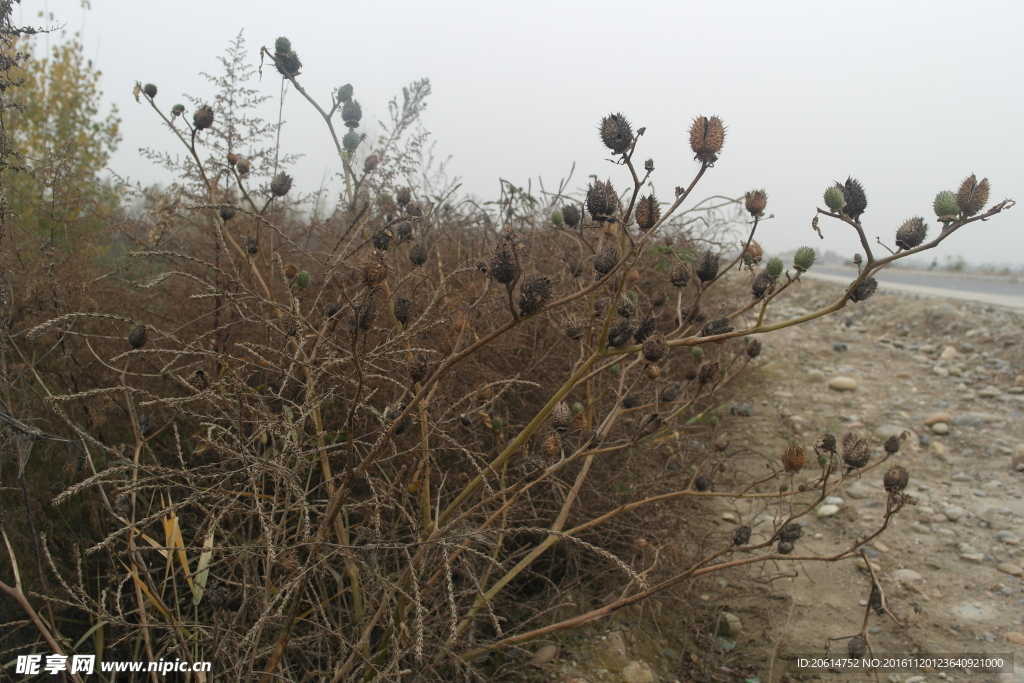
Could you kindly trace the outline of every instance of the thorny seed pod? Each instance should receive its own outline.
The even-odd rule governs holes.
[[[652,307],[657,308],[663,306],[665,303],[667,298],[665,292],[659,292],[651,297],[651,303]]]
[[[219,215],[224,222],[228,221],[232,219],[236,214],[236,209],[230,206],[226,206],[219,209]]]
[[[620,294],[616,311],[619,316],[627,318],[631,317],[635,312],[635,305],[632,299],[624,294]]]
[[[691,347],[691,354],[695,359],[699,360],[703,358],[705,354],[703,349],[698,346]]]
[[[427,372],[427,358],[422,354],[418,353],[408,364],[408,373],[413,384],[420,383],[426,378]]]
[[[638,228],[642,231],[651,230],[660,218],[661,210],[656,198],[653,194],[645,197],[641,197],[635,209],[635,216]]]
[[[831,212],[838,213],[845,207],[846,201],[843,189],[837,184],[826,189],[824,193],[824,202]]]
[[[390,270],[382,255],[368,262],[363,271],[362,276],[364,285],[371,288],[376,287],[382,283],[386,278]]]
[[[981,211],[987,203],[990,191],[988,179],[986,178],[978,182],[975,175],[971,174],[962,183],[956,194],[956,201],[962,215],[968,217],[975,215]]]
[[[306,270],[302,270],[297,273],[295,281],[296,288],[301,291],[308,287],[310,280],[310,273]]]
[[[365,331],[370,330],[378,314],[378,310],[375,296],[370,292],[366,297],[359,311],[358,322],[359,328]]]
[[[245,245],[247,254],[252,255],[256,255],[259,250],[258,240],[254,236],[250,235],[245,237]]]
[[[276,64],[276,68],[283,77],[296,76],[301,72],[302,63],[296,52],[291,49],[290,44],[286,39],[279,38],[275,46],[275,53],[274,57]],[[277,43],[280,43],[283,39],[288,46],[286,50],[278,49]]]
[[[864,439],[861,439],[852,433],[848,433],[844,438],[843,445],[843,460],[849,469],[858,469],[864,467],[868,462],[870,458],[870,447]]]
[[[400,206],[404,206],[410,203],[412,198],[411,191],[410,187],[400,187],[396,192],[396,201]]]
[[[877,281],[872,276],[868,276],[856,287],[851,295],[850,300],[855,303],[863,301],[871,297],[875,292],[877,288]]]
[[[859,219],[866,209],[867,205],[867,201],[866,194],[863,187],[860,182],[849,176],[845,184],[846,185],[836,184],[843,192],[845,203],[843,210],[844,213],[855,221],[859,223]]]
[[[718,361],[711,361],[705,360],[699,365],[698,378],[700,385],[710,384],[716,382],[720,376],[720,367]]]
[[[617,246],[613,244],[609,244],[602,249],[595,257],[593,265],[596,272],[601,276],[606,275],[616,266],[619,260],[619,252]]]
[[[384,227],[374,232],[374,236],[370,240],[378,251],[384,251],[391,243],[391,239],[395,236],[388,228]]]
[[[538,276],[532,278],[521,286],[520,291],[519,305],[520,313],[524,316],[528,316],[533,315],[538,312],[547,304],[551,297],[552,291],[552,286],[550,278]]]
[[[920,245],[926,237],[928,228],[921,217],[913,217],[902,224],[897,231],[895,241],[897,247],[906,250],[912,249]]]
[[[819,452],[826,452],[835,454],[837,449],[837,441],[835,436],[830,433],[825,433],[814,443],[814,449]]]
[[[660,334],[655,333],[642,342],[642,353],[645,359],[650,363],[658,363],[665,357],[667,350],[667,344],[664,336]]]
[[[745,196],[745,209],[750,213],[752,217],[763,217],[767,201],[767,195],[764,189],[748,191]]]
[[[184,105],[179,104],[175,104],[171,110],[172,117],[182,116],[185,110]]]
[[[353,152],[357,149],[363,138],[358,134],[353,131],[350,131],[344,135],[342,139],[342,143],[345,150],[349,152]]]
[[[867,642],[862,636],[854,636],[848,643],[847,651],[849,659],[861,660],[867,652]]]
[[[909,477],[907,470],[900,465],[894,465],[889,468],[884,476],[883,482],[885,490],[889,493],[895,493],[902,492],[906,487],[908,483]]]
[[[724,452],[728,448],[730,441],[729,435],[727,433],[723,433],[713,442],[713,447],[716,452]]]
[[[559,402],[552,410],[549,418],[551,423],[552,428],[558,431],[566,431],[569,427],[572,416],[572,411],[566,402]]]
[[[238,174],[243,177],[249,174],[251,168],[251,164],[249,160],[244,158],[242,158],[237,161],[236,167]]]
[[[287,263],[284,268],[283,274],[286,280],[290,281],[294,279],[298,273],[298,269],[293,263]]]
[[[628,320],[622,320],[610,329],[608,336],[608,344],[610,347],[617,348],[628,345],[632,337],[633,329]]]
[[[777,545],[777,552],[783,555],[787,555],[792,553],[795,547],[793,543],[785,541],[780,541]]]
[[[752,359],[757,358],[761,353],[763,349],[762,341],[756,340],[749,340],[745,350],[748,357]]]
[[[210,386],[205,372],[201,369],[197,369],[192,373],[188,379],[188,383],[194,388],[199,391],[204,391]]]
[[[146,344],[148,337],[148,332],[146,327],[142,325],[136,325],[130,332],[128,336],[128,342],[133,349],[138,349],[142,347]]]
[[[360,104],[355,99],[351,99],[343,103],[341,115],[345,125],[351,129],[357,128],[361,119],[362,113]]]
[[[564,332],[569,339],[578,340],[584,335],[585,329],[581,320],[575,316],[571,316],[565,321]]]
[[[747,545],[750,541],[752,530],[750,526],[746,525],[737,526],[734,532],[732,542],[733,546],[738,546]]]
[[[154,433],[157,425],[156,420],[152,414],[141,414],[138,419],[138,427],[140,432],[143,437],[147,437]]]
[[[396,234],[400,241],[405,241],[411,239],[413,227],[409,221],[401,221],[396,227]]]
[[[883,447],[885,451],[888,455],[893,455],[899,452],[901,444],[901,440],[900,436],[892,435],[884,442]]]
[[[754,300],[760,299],[774,290],[774,280],[766,271],[762,270],[755,276],[751,285],[751,290]]]
[[[418,242],[411,247],[409,254],[409,259],[413,266],[418,267],[423,266],[428,257],[427,251],[423,245]]]
[[[953,192],[946,190],[938,193],[935,198],[933,204],[933,210],[939,218],[953,219],[960,211],[956,196]]]
[[[379,164],[379,156],[375,153],[368,156],[364,161],[364,172],[369,173],[376,169]]]
[[[652,158],[648,158],[644,164],[644,168],[645,172],[650,173],[655,170],[654,163]]]
[[[706,474],[701,474],[696,477],[694,481],[694,489],[699,492],[703,492],[707,491],[712,487],[712,477]]]
[[[660,401],[664,403],[673,403],[679,398],[680,388],[680,384],[674,384],[668,387],[667,387],[661,392]]]
[[[630,393],[623,397],[621,402],[624,409],[632,409],[636,407],[640,404],[640,398],[635,394]]]
[[[143,86],[143,91],[147,97],[151,99],[155,98],[158,90],[156,84],[148,83]]]
[[[196,130],[202,130],[210,128],[213,124],[214,120],[214,111],[209,105],[203,104],[194,112],[193,119],[193,124]]]
[[[520,273],[515,254],[515,245],[508,239],[503,239],[495,246],[488,269],[488,275],[501,284],[511,284]]]
[[[412,302],[408,299],[404,298],[398,298],[394,304],[394,315],[397,321],[404,326],[406,325]]]
[[[813,248],[805,246],[797,249],[794,255],[794,259],[793,266],[800,274],[810,269],[816,259],[816,255]]]
[[[678,262],[673,265],[669,275],[670,281],[672,285],[678,288],[686,286],[688,281],[688,271],[684,264]]]
[[[696,274],[703,284],[712,280],[717,276],[719,269],[719,256],[711,253],[710,251],[706,251],[702,255],[696,269]]]
[[[707,321],[700,332],[702,337],[713,336],[723,334],[727,334],[735,329],[730,325],[728,317],[720,317]]]
[[[205,600],[213,609],[221,609],[227,604],[230,597],[230,593],[226,584],[218,580],[211,580],[203,594]]]
[[[690,146],[695,155],[695,158],[705,163],[713,163],[717,160],[724,143],[725,129],[720,119],[716,116],[709,118],[699,115],[694,121],[690,129]]]
[[[796,473],[803,469],[806,464],[806,451],[800,444],[790,443],[784,452],[782,458],[782,462],[783,468],[786,473]]]
[[[301,326],[299,320],[294,316],[288,316],[282,320],[283,330],[286,337],[293,338],[299,337]]]
[[[549,460],[554,458],[560,455],[562,446],[562,441],[560,436],[556,433],[547,435],[542,441],[540,449],[541,456]]]
[[[683,320],[693,322],[702,322],[706,319],[699,304],[695,302],[691,305],[683,306],[681,310]]]
[[[519,470],[523,478],[528,481],[539,477],[546,470],[546,464],[541,457],[531,456],[524,460]]]
[[[130,518],[132,507],[130,498],[128,494],[122,493],[116,497],[112,505],[114,512],[123,518]]]
[[[271,194],[275,197],[284,197],[291,189],[293,180],[291,176],[286,173],[281,172],[272,179],[270,186]]]
[[[881,615],[884,613],[884,608],[882,602],[882,597],[875,586],[873,584],[869,597],[868,604],[870,608],[876,612],[876,614]]]
[[[617,154],[621,154],[627,151],[632,143],[633,137],[630,122],[620,113],[615,113],[602,118],[599,128],[600,137],[605,146]]]
[[[786,525],[780,530],[778,538],[782,541],[793,543],[803,536],[803,527],[798,523],[794,522]]]
[[[774,279],[778,279],[781,275],[784,269],[784,265],[781,259],[777,257],[773,257],[766,263],[765,272]]]
[[[593,310],[596,317],[602,314],[607,304],[607,300],[603,299],[596,299],[593,305]]]
[[[586,207],[594,220],[605,220],[614,216],[618,209],[619,203],[618,196],[610,181],[604,182],[597,180],[593,185],[589,185],[586,197]]]
[[[763,249],[757,240],[751,240],[749,244],[745,248],[743,255],[743,260],[746,265],[753,266],[760,264],[763,257]]]
[[[565,205],[562,209],[562,214],[566,225],[567,225],[571,228],[575,228],[579,223],[581,218],[579,208],[575,205]]]
[[[337,95],[337,101],[344,103],[350,101],[352,97],[354,92],[354,87],[350,84],[346,84],[338,88]]]

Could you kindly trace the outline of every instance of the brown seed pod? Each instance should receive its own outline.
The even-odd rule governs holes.
[[[619,260],[619,251],[616,245],[610,244],[606,246],[595,256],[593,265],[595,272],[602,276],[608,274],[617,264]]]
[[[662,306],[665,304],[667,296],[664,292],[659,292],[651,297],[651,303],[652,307],[657,308]]]
[[[579,224],[581,216],[579,208],[575,205],[565,205],[562,209],[563,219],[569,228],[574,228]]]
[[[737,526],[734,532],[732,542],[733,546],[738,546],[747,545],[750,541],[752,530],[750,526],[746,525]]]
[[[751,291],[754,299],[758,300],[770,293],[774,290],[774,279],[765,271],[761,269],[754,278],[751,287]]]
[[[815,451],[820,452],[826,452],[834,454],[837,452],[837,441],[835,436],[830,433],[825,433],[815,442],[814,447]]]
[[[128,336],[128,342],[133,349],[138,349],[142,347],[146,344],[148,337],[148,332],[146,327],[142,325],[136,325],[130,332]]]
[[[240,159],[239,155],[230,152],[226,155],[226,159],[229,166],[234,167]]]
[[[224,206],[219,209],[218,213],[222,220],[226,222],[232,219],[236,214],[236,208],[229,206]]]
[[[401,206],[408,205],[411,201],[412,197],[411,193],[411,189],[407,187],[402,187],[397,190],[395,199],[397,203]]]
[[[988,179],[984,179],[979,183],[973,173],[963,181],[956,194],[957,204],[963,216],[968,217],[975,215],[983,209],[989,198],[990,190]]]
[[[795,473],[800,471],[806,464],[806,451],[803,446],[791,442],[787,447],[782,457],[782,463],[784,471],[788,473]]]
[[[665,357],[667,350],[667,344],[664,336],[659,333],[655,333],[642,342],[642,353],[645,359],[652,364],[660,362]]]
[[[653,381],[658,379],[660,377],[661,373],[660,367],[656,365],[647,365],[644,370],[645,375],[648,379]]]
[[[752,217],[763,217],[767,201],[767,193],[762,189],[760,190],[753,190],[746,193],[745,198],[745,207]]]
[[[656,330],[656,321],[654,318],[648,317],[639,322],[633,330],[633,338],[636,343],[642,343],[648,339]]]
[[[617,348],[628,345],[631,339],[633,333],[633,329],[628,320],[622,320],[610,329],[608,336],[608,344],[610,347]]]
[[[284,197],[291,189],[293,180],[291,176],[286,173],[281,172],[272,179],[270,186],[271,194],[275,197]]]
[[[745,264],[753,266],[760,264],[763,258],[763,249],[757,240],[751,240],[749,244],[745,246],[745,250],[743,256],[743,260]]]
[[[902,492],[906,487],[908,483],[909,477],[907,470],[900,465],[894,465],[889,468],[884,476],[883,484],[886,491],[890,493]]]
[[[501,284],[509,284],[513,282],[520,272],[516,258],[514,245],[509,239],[502,239],[496,246],[491,258],[488,268],[488,275]]]
[[[289,263],[285,265],[283,273],[285,279],[290,281],[294,279],[298,273],[298,269],[293,263]]]
[[[559,402],[552,410],[549,418],[552,428],[558,431],[566,431],[569,427],[572,416],[572,411],[566,402]]]
[[[593,184],[588,186],[586,198],[586,207],[594,220],[606,220],[612,217],[617,213],[619,205],[618,195],[614,189],[610,181],[604,182],[598,180]]]
[[[858,469],[864,467],[869,462],[870,456],[870,448],[866,440],[859,438],[852,433],[848,433],[844,438],[843,445],[843,460],[849,469]]]
[[[582,322],[579,318],[572,316],[567,319],[564,328],[564,332],[566,336],[573,340],[579,340],[585,334],[585,328]]]
[[[557,434],[550,434],[542,440],[540,451],[541,456],[548,460],[552,459],[560,455],[562,446],[562,442],[561,437]]]
[[[398,298],[394,304],[394,315],[397,321],[404,326],[406,325],[412,302],[405,298]]]
[[[854,636],[848,643],[847,651],[850,659],[861,660],[867,652],[867,642],[862,636]]]
[[[630,393],[623,397],[621,402],[623,407],[626,409],[632,409],[636,407],[640,404],[640,398],[635,394]]]
[[[638,228],[642,231],[651,230],[660,218],[661,210],[656,198],[653,194],[645,197],[641,197],[635,209],[635,216]]]
[[[706,322],[701,331],[701,336],[708,337],[723,334],[727,334],[735,329],[730,325],[728,317],[719,317]]]
[[[158,90],[156,84],[148,83],[143,86],[143,91],[147,97],[151,99],[155,98]]]
[[[850,301],[855,302],[861,302],[871,297],[877,289],[877,281],[871,276],[867,276],[853,291],[850,297]]]
[[[389,228],[382,228],[374,233],[371,238],[371,242],[378,251],[383,251],[387,249],[393,237],[393,234]]]
[[[707,474],[702,474],[697,476],[694,482],[694,489],[699,492],[703,492],[708,491],[711,487],[713,482],[711,476]]]
[[[716,116],[709,118],[699,115],[694,121],[690,129],[690,145],[696,159],[709,164],[713,163],[717,160],[724,143],[725,129],[720,119]]]
[[[409,259],[413,266],[418,267],[423,266],[428,257],[427,251],[423,245],[416,242],[410,250],[409,255]]]
[[[875,586],[873,584],[869,597],[868,603],[870,608],[874,610],[878,615],[882,615],[884,612],[884,608],[882,602],[882,597]]]
[[[720,377],[720,367],[718,361],[711,361],[705,360],[700,365],[698,374],[698,378],[701,385],[710,384],[716,382]]]
[[[798,523],[794,522],[786,525],[781,530],[778,537],[781,541],[793,543],[803,536],[803,527]]]
[[[785,541],[780,541],[777,545],[777,552],[783,555],[787,555],[792,553],[795,547],[793,543]]]
[[[632,129],[629,121],[620,113],[615,113],[602,118],[599,128],[600,137],[605,146],[617,154],[621,154],[627,151],[632,143],[633,139]]]
[[[550,279],[546,277],[539,276],[532,278],[523,284],[520,289],[519,307],[521,315],[526,316],[533,315],[540,311],[550,300],[552,292],[552,285]]]
[[[636,309],[633,300],[624,294],[621,294],[616,309],[617,314],[622,317],[627,318],[631,317],[634,314]]]
[[[577,412],[572,414],[574,415],[570,424],[570,429],[576,431],[581,431],[587,428],[587,420],[586,415],[582,412]]]
[[[703,284],[712,280],[717,276],[719,269],[719,256],[711,253],[710,251],[706,251],[702,255],[696,269],[696,274]]]
[[[907,250],[912,249],[920,245],[926,237],[928,228],[922,217],[914,217],[904,222],[897,231],[895,241],[897,248]]]
[[[675,287],[680,288],[686,286],[688,281],[688,272],[686,267],[681,263],[675,263],[670,272],[670,281]]]
[[[237,171],[239,175],[244,177],[249,173],[251,168],[251,164],[249,160],[242,158],[237,161],[236,166]]]
[[[413,384],[422,382],[427,377],[427,358],[422,354],[417,354],[408,364],[408,373]]]
[[[893,455],[899,452],[901,444],[901,437],[896,435],[892,435],[885,440],[883,447],[886,453],[890,455]]]
[[[389,273],[390,269],[382,256],[369,261],[363,270],[362,277],[364,285],[368,287],[377,287],[384,281]]]
[[[841,211],[858,223],[860,217],[866,209],[867,205],[867,200],[865,190],[858,180],[849,177],[844,185],[837,182],[836,185],[842,192],[845,199],[845,205]]]
[[[364,161],[364,172],[369,173],[376,169],[379,164],[379,157],[375,152],[367,157]]]
[[[673,403],[679,398],[680,388],[681,388],[679,384],[674,384],[668,387],[667,387],[661,392],[660,401],[664,403]]]
[[[213,124],[214,120],[214,110],[208,105],[203,104],[194,113],[193,120],[193,124],[196,130],[202,130],[210,128]]]
[[[748,342],[745,350],[748,357],[752,359],[758,357],[764,348],[761,341],[755,339]]]

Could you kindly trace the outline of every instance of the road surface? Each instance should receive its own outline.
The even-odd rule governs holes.
[[[1024,284],[1016,277],[976,276],[965,274],[936,271],[910,271],[890,267],[880,272],[876,277],[881,291],[909,294],[932,298],[944,298],[983,303],[1024,312]],[[856,268],[834,265],[815,265],[804,276],[848,285],[856,276]]]

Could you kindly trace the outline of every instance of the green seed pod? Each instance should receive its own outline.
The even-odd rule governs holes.
[[[346,126],[353,129],[358,127],[362,115],[361,106],[356,100],[352,99],[344,103],[342,110],[342,118]]]
[[[804,246],[798,249],[794,256],[794,268],[801,273],[806,272],[814,263],[816,256],[813,248]]]
[[[781,259],[777,257],[773,257],[766,263],[765,272],[774,279],[780,278],[784,268],[784,265]]]
[[[500,418],[494,417],[496,418],[491,418],[490,424],[492,429],[496,430],[500,430],[504,425],[504,421]]]
[[[712,415],[707,418],[707,423],[713,428],[718,426],[719,422],[719,417]]]
[[[354,87],[350,84],[345,84],[338,89],[337,93],[337,97],[338,101],[344,103],[350,101],[352,97],[354,92]]]
[[[621,368],[620,364],[615,364],[608,368],[609,373],[614,376],[619,376],[621,373]]]
[[[956,216],[960,211],[955,194],[948,190],[937,193],[933,203],[933,209],[937,216],[941,218],[951,218]]]
[[[552,223],[556,226],[561,226],[565,222],[564,217],[562,212],[556,209],[552,212],[551,219]]]
[[[298,290],[301,291],[308,287],[310,282],[310,276],[309,271],[303,270],[298,272],[295,279],[295,283]]]
[[[176,117],[181,115],[185,112],[185,107],[181,104],[175,104],[171,110],[172,116]]]
[[[571,411],[575,413],[580,413],[584,411],[584,407],[582,403],[576,401],[571,407]]]
[[[353,131],[350,131],[344,135],[342,140],[343,146],[346,151],[353,152],[357,149],[361,141],[361,136]]]
[[[155,98],[157,94],[157,86],[151,83],[146,83],[143,88],[143,92],[151,99]]]
[[[694,358],[698,360],[702,359],[704,356],[704,352],[702,348],[697,346],[691,347],[691,352]]]
[[[843,191],[838,185],[828,187],[824,193],[824,200],[827,207],[834,213],[838,213],[842,211],[845,206],[846,202]]]
[[[609,115],[603,118],[599,127],[600,137],[605,146],[617,154],[621,154],[627,151],[632,143],[633,136],[630,122],[620,113]]]

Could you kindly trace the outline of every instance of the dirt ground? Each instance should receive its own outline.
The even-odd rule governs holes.
[[[544,677],[567,682],[598,681],[652,682],[657,681],[885,681],[904,683],[935,681],[1024,682],[1024,421],[1024,321],[1015,313],[982,305],[877,294],[867,302],[850,305],[838,314],[767,336],[760,379],[768,388],[724,425],[743,437],[734,456],[761,468],[793,439],[809,448],[823,432],[861,434],[874,446],[873,462],[883,455],[881,444],[892,434],[908,433],[900,452],[891,459],[909,470],[908,492],[914,499],[866,549],[893,616],[869,614],[867,634],[872,653],[938,655],[984,653],[1015,658],[1014,674],[965,669],[833,673],[798,667],[797,655],[824,655],[829,639],[855,635],[864,621],[872,581],[859,561],[784,563],[730,570],[699,588],[705,608],[719,614],[715,652],[697,651],[699,639],[682,634],[646,634],[641,625],[622,618],[575,635],[545,669]],[[830,555],[847,548],[860,534],[878,527],[886,508],[882,466],[845,485],[828,507],[806,517],[796,553]],[[728,533],[740,522],[754,526],[754,539],[772,528],[772,517],[754,504],[716,498],[709,512],[720,533]],[[807,313],[835,300],[841,286],[818,281],[802,283],[767,322]],[[846,655],[847,639],[831,644],[832,654]],[[808,467],[793,483],[814,479],[816,467]]]

